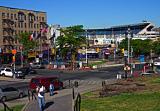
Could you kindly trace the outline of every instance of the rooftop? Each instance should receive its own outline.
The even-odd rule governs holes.
[[[20,10],[29,11],[41,13],[47,13],[43,11],[38,11],[25,9],[15,8],[8,7],[4,6],[0,6],[0,8],[2,8],[12,9],[17,10],[15,9]]]

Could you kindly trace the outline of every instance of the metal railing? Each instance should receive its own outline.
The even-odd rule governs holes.
[[[6,104],[5,103],[2,99],[0,99],[0,103],[3,105],[4,109],[4,111],[13,111],[13,109],[12,109]]]
[[[80,111],[81,105],[81,96],[79,92],[75,97],[75,92],[73,87],[72,91],[72,95],[74,103],[73,101],[73,111]]]

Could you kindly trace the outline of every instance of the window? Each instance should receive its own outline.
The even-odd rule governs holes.
[[[17,20],[17,17],[15,13],[14,15],[14,19]]]
[[[2,13],[2,18],[5,18],[5,13]]]
[[[24,26],[25,24],[25,29],[27,27],[25,22]]]
[[[37,17],[37,22],[38,20],[38,15]]]
[[[23,22],[21,22],[21,28],[23,28]]]
[[[9,13],[7,13],[7,18],[9,18]]]
[[[13,19],[13,14],[11,14],[11,19]]]
[[[37,24],[37,28],[39,28],[39,24]]]
[[[11,69],[6,69],[6,71],[11,72]]]
[[[44,17],[42,17],[42,21],[44,21]]]
[[[34,28],[36,28],[36,24],[34,24]]]
[[[18,22],[18,28],[20,28],[20,22]]]

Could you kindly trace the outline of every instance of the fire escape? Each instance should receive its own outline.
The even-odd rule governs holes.
[[[2,21],[2,25],[3,29],[2,27],[3,31],[3,52],[5,53],[9,53],[14,47],[14,39],[13,35],[14,31],[14,26],[13,28],[14,21],[8,18],[3,18]]]

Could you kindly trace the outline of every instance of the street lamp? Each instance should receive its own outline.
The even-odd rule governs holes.
[[[87,42],[88,37],[87,30],[86,31],[86,46],[85,51],[86,55],[85,59],[86,57],[86,63],[88,67],[88,61],[87,50],[88,40]]]
[[[127,33],[129,34],[127,35],[128,41],[128,65],[130,62],[130,41],[131,37],[130,33],[130,29],[129,27]]]

